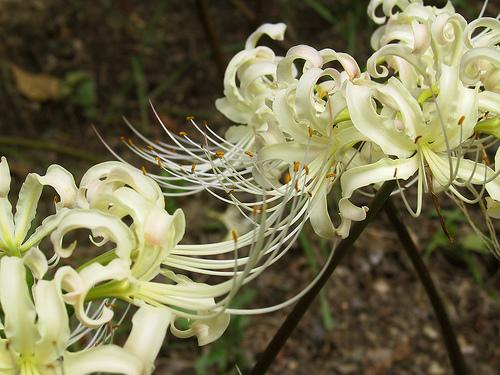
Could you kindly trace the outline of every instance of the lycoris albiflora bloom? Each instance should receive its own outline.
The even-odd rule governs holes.
[[[62,258],[73,256],[78,249],[76,243],[63,247],[63,239],[69,232],[81,228],[91,229],[95,244],[100,246],[108,242],[114,243],[115,247],[81,266],[78,271],[68,267],[59,268],[55,276],[63,286],[65,303],[73,305],[78,319],[87,327],[96,328],[110,321],[114,314],[108,306],[101,305],[99,311],[88,314],[87,301],[115,298],[139,306],[146,304],[167,309],[172,317],[171,332],[178,337],[196,336],[200,345],[204,345],[217,339],[225,330],[229,322],[228,312],[238,312],[227,307],[239,287],[255,278],[289,249],[280,246],[288,232],[284,231],[268,236],[268,221],[257,229],[240,236],[233,232],[232,240],[212,244],[194,245],[177,245],[184,233],[185,221],[182,211],[178,209],[172,216],[166,212],[164,198],[156,182],[139,170],[119,162],[107,162],[92,167],[82,178],[74,204],[76,208],[67,214],[65,219],[51,235],[55,253]],[[198,283],[174,271],[177,269],[223,277],[229,279],[213,285]],[[221,259],[219,255],[230,254],[249,245],[252,249],[244,256]],[[285,226],[291,224],[281,219],[282,214],[278,211],[270,215],[269,223]],[[183,331],[174,326],[178,317],[188,318],[189,328]],[[126,225],[123,219],[129,217],[132,224]],[[206,256],[216,256],[220,259],[206,259]]]
[[[283,135],[278,129],[271,110],[267,104],[272,101],[278,87],[277,76],[277,64],[283,58],[277,56],[270,48],[263,46],[256,46],[261,36],[266,35],[275,40],[283,40],[286,27],[282,22],[277,24],[264,24],[249,36],[245,44],[245,49],[234,56],[229,63],[224,75],[224,97],[216,100],[215,105],[217,109],[232,121],[243,125],[230,127],[226,135],[227,140],[234,143],[247,150],[255,150],[259,144],[266,144],[283,141]]]
[[[388,70],[383,66],[380,72],[377,65],[383,57],[399,74],[399,78],[391,77],[384,84],[361,79],[347,85],[347,99],[350,115],[355,127],[371,141],[380,147],[387,156],[373,164],[356,167],[343,174],[341,211],[357,213],[363,218],[362,209],[351,204],[349,200],[352,193],[360,187],[393,179],[407,179],[417,172],[418,198],[415,216],[421,212],[422,192],[425,187],[435,193],[445,189],[466,202],[476,202],[481,196],[468,199],[460,193],[459,186],[470,190],[472,184],[483,185],[493,200],[498,200],[500,193],[500,180],[497,173],[484,164],[478,163],[477,156],[484,150],[483,141],[472,139],[480,116],[491,116],[483,113],[490,111],[498,115],[500,108],[499,95],[489,91],[479,81],[470,86],[460,77],[468,49],[474,42],[470,40],[470,28],[462,17],[454,12],[451,6],[438,10],[415,3],[410,5],[401,12],[391,15],[387,24],[375,32],[372,42],[380,47],[368,61],[368,71],[373,78],[387,77]],[[474,39],[491,41],[491,30]],[[480,25],[498,28],[498,22],[493,20]],[[486,63],[491,63],[495,48],[491,47],[490,59]],[[467,152],[475,156],[474,161],[466,158]],[[384,40],[397,41],[381,46]],[[490,71],[495,68],[487,65]],[[491,144],[499,146],[495,141]],[[489,132],[494,134],[497,129]]]
[[[0,162],[0,254],[2,255],[22,257],[27,265],[37,278],[42,278],[48,266],[45,256],[38,246],[42,240],[52,232],[63,219],[75,198],[75,190],[66,190],[65,186],[74,184],[72,175],[61,167],[54,165],[49,168],[44,176],[33,173],[28,175],[20,190],[14,216],[8,196],[10,190],[11,178],[6,157],[1,157]],[[46,218],[32,234],[28,236],[32,222],[36,214],[38,203],[43,187],[47,185],[53,187],[60,197],[56,205],[57,213]]]
[[[77,351],[71,351],[68,347],[71,335],[69,319],[58,280],[39,280],[32,288],[32,297],[27,282],[23,260],[17,257],[3,256],[0,262],[0,304],[4,314],[1,330],[4,338],[0,339],[0,370],[1,374],[42,375],[62,374],[83,375],[98,372],[105,372],[132,375],[151,374],[152,364],[160,348],[170,320],[168,312],[145,307],[138,310],[133,319],[133,327],[129,337],[123,348],[113,344],[102,344]],[[149,329],[154,324],[154,335]]]

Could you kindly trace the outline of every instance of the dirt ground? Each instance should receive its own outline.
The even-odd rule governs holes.
[[[93,124],[110,145],[127,155],[118,137],[129,134],[121,118],[125,116],[152,139],[162,139],[162,133],[150,110],[150,99],[168,126],[175,130],[183,129],[187,114],[207,120],[213,128],[222,130],[231,124],[214,108],[214,100],[222,95],[222,80],[200,17],[200,10],[195,0],[157,0],[149,2],[98,0],[92,2],[52,0],[0,0],[0,154],[7,156],[14,176],[19,182],[30,170],[42,173],[49,164],[58,163],[75,172],[77,180],[92,163],[112,158],[95,134]],[[332,321],[332,329],[326,329],[319,302],[309,311],[269,372],[273,374],[429,374],[436,375],[452,373],[432,310],[409,262],[386,221],[380,220],[369,227],[326,286],[325,297]],[[473,374],[496,375],[500,366],[500,305],[496,296],[500,293],[499,264],[492,256],[474,251],[458,254],[441,240],[439,223],[430,209],[419,221],[405,218],[419,246],[424,250],[439,242],[434,251],[425,259],[445,302],[459,337],[460,345]],[[259,23],[283,21],[288,25],[285,43],[270,43],[282,55],[289,46],[302,43],[349,52],[362,62],[369,54],[369,36],[374,27],[365,14],[366,3],[343,0],[294,2],[282,0],[258,1],[206,1],[208,15],[225,62],[242,47],[246,37]],[[290,309],[239,321],[230,333],[235,341],[222,341],[222,349],[213,346],[198,348],[193,340],[180,340],[170,337],[158,360],[157,374],[237,374],[232,363],[237,362],[244,373],[258,357]],[[264,306],[278,303],[300,291],[313,276],[300,246],[296,245],[291,255],[276,267],[272,268],[250,286],[253,296],[247,306]],[[175,204],[186,209],[192,226],[203,225],[203,220],[211,220],[196,201],[202,197],[179,198]],[[482,1],[456,1],[469,21],[478,14]],[[211,231],[205,227],[192,229],[186,242],[203,239],[200,230]],[[456,238],[463,238],[472,232],[458,219]],[[498,15],[500,4],[490,4],[487,14]],[[323,246],[308,234],[315,250]],[[206,359],[203,366],[198,358]]]

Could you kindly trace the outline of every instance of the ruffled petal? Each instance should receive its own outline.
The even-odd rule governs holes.
[[[256,29],[247,39],[245,45],[245,49],[250,49],[255,48],[260,38],[264,35],[268,36],[274,40],[280,40],[280,41],[284,39],[284,34],[287,26],[283,23],[269,24],[271,23],[265,23]]]
[[[62,167],[58,165],[49,166],[45,175],[41,176],[34,174],[40,184],[53,187],[59,196],[60,200],[55,206],[59,209],[62,207],[73,207],[76,203],[78,189],[77,188],[72,174]]]
[[[349,199],[355,190],[369,185],[397,179],[401,179],[405,180],[412,176],[418,169],[418,154],[408,159],[399,159],[393,160],[386,158],[382,159],[375,163],[361,166],[349,169],[342,174],[341,178],[342,198],[339,202],[340,215],[345,218],[356,221],[365,220],[368,207],[356,207]]]
[[[135,238],[130,230],[119,218],[93,210],[77,209],[73,209],[64,215],[64,220],[60,223],[56,230],[52,232],[50,237],[55,251],[58,255],[64,258],[71,256],[76,246],[76,241],[66,248],[62,246],[63,239],[66,234],[71,231],[82,228],[90,229],[99,233],[112,241],[116,244],[115,252],[117,256],[127,260],[136,245]]]
[[[407,157],[413,154],[415,150],[415,142],[396,130],[393,120],[377,113],[372,100],[372,91],[367,87],[347,83],[346,97],[350,115],[355,128],[383,149],[384,153],[401,157]]]

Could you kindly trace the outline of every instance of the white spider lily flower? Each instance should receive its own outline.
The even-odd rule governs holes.
[[[225,136],[228,141],[236,143],[242,139],[246,140],[243,147],[247,149],[253,149],[255,140],[265,143],[269,142],[269,133],[275,133],[279,138],[280,134],[276,130],[267,101],[272,99],[277,88],[276,77],[277,62],[281,59],[269,47],[257,46],[258,41],[264,34],[275,40],[283,40],[286,27],[282,22],[277,24],[264,24],[251,34],[246,41],[245,49],[234,56],[227,66],[224,77],[224,97],[216,100],[215,104],[217,109],[232,121],[243,125],[230,127]]]
[[[354,84],[348,83],[347,92],[347,100],[354,126],[392,158],[385,158],[374,164],[354,168],[344,173],[341,181],[343,198],[340,203],[344,215],[352,216],[354,220],[364,219],[365,215],[362,209],[354,206],[349,200],[352,193],[360,187],[393,179],[407,179],[418,171],[418,201],[415,216],[420,214],[423,184],[431,189],[449,189],[452,193],[465,200],[456,187],[472,184],[484,184],[491,197],[497,197],[500,192],[499,178],[488,166],[463,158],[460,148],[473,133],[478,119],[478,90],[465,88],[459,79],[457,66],[442,65],[439,84],[440,92],[434,103],[419,103],[402,84],[397,78],[391,77],[386,84],[364,83]],[[380,111],[375,104],[376,99],[383,106]]]
[[[79,321],[88,327],[97,328],[110,321],[113,316],[112,309],[105,305],[101,307],[99,314],[90,316],[86,307],[89,300],[111,298],[118,298],[136,305],[167,306],[174,322],[177,316],[187,315],[192,321],[190,332],[198,337],[200,344],[205,344],[216,339],[223,333],[229,322],[229,316],[215,311],[215,297],[232,290],[229,282],[224,285],[224,289],[203,285],[204,293],[198,293],[199,285],[193,282],[179,284],[179,280],[169,277],[161,282],[152,281],[165,272],[160,267],[168,259],[173,248],[183,236],[185,223],[183,212],[179,209],[171,216],[164,210],[164,201],[157,184],[138,170],[119,162],[108,162],[93,167],[82,178],[78,203],[85,207],[72,209],[51,236],[55,252],[62,257],[70,257],[76,249],[76,243],[63,247],[63,239],[69,232],[81,228],[91,229],[93,236],[103,237],[98,246],[110,241],[116,244],[114,248],[82,266],[78,272],[70,267],[62,267],[56,273],[56,278],[66,292],[64,296],[66,303],[73,305]],[[126,216],[130,216],[132,223],[128,226],[121,220]],[[173,326],[172,332],[181,332]]]
[[[43,177],[33,172],[28,175],[20,190],[16,206],[15,214],[13,214],[11,204],[8,198],[11,176],[6,158],[2,156],[0,163],[0,253],[12,256],[25,257],[26,263],[34,273],[36,278],[41,278],[47,269],[47,261],[44,255],[38,248],[39,243],[54,230],[64,218],[69,208],[75,204],[77,190],[72,175],[63,168],[57,165],[51,165]],[[44,219],[40,226],[28,236],[32,222],[36,214],[37,206],[44,186],[52,186],[60,197],[56,203],[57,213]]]
[[[295,174],[303,167],[306,173],[297,182],[296,188],[300,194],[307,194],[313,198],[307,206],[311,222],[316,233],[324,238],[331,238],[337,235],[348,236],[349,224],[343,221],[338,228],[334,226],[327,209],[327,195],[342,169],[339,163],[345,151],[357,143],[367,139],[352,126],[345,114],[347,105],[343,94],[347,81],[360,77],[360,71],[356,62],[351,56],[328,49],[317,51],[307,46],[300,46],[294,53],[288,53],[286,58],[278,64],[279,77],[290,82],[288,86],[277,93],[273,105],[273,111],[283,132],[288,137],[289,141],[263,147],[258,153],[258,160],[262,163],[273,160],[283,160],[289,168],[288,176]],[[296,78],[289,74],[291,64],[298,57],[307,58],[306,65],[300,77]],[[315,67],[319,65],[323,65],[336,60],[344,69],[341,74],[337,69]],[[261,169],[266,170],[265,164]]]
[[[59,285],[55,280],[50,281],[40,280],[32,287],[33,301],[26,280],[26,271],[21,258],[5,256],[0,260],[0,303],[4,314],[3,321],[3,337],[0,341],[0,370],[2,374],[40,375],[59,374],[83,375],[101,371],[131,375],[151,374],[143,371],[144,365],[139,357],[128,351],[115,345],[99,345],[87,350],[75,352],[68,351],[67,345],[70,335],[69,320]],[[131,336],[130,348],[137,339]],[[134,326],[133,332],[142,329]]]

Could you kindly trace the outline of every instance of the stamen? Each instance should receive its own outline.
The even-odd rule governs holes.
[[[185,118],[187,121],[191,121],[195,119],[195,116],[191,115],[187,115],[189,116],[185,116],[187,117]]]
[[[247,156],[252,157],[254,156],[253,152],[252,152],[248,150],[244,152]]]
[[[53,198],[54,204],[56,204],[60,202],[60,199],[58,195],[55,195]]]
[[[120,136],[120,140],[121,142],[125,142],[126,141],[124,136]]]
[[[299,170],[299,168],[300,164],[299,161],[294,161],[293,164],[293,169],[296,174]]]
[[[237,232],[233,229],[232,231],[231,229],[231,234],[232,238],[235,243],[238,241],[238,236]]]
[[[422,136],[420,135],[416,137],[414,143],[417,144],[417,142],[418,142],[421,137],[422,139]]]
[[[311,137],[313,136],[313,132],[314,133],[312,128],[308,126],[307,130],[308,132],[308,136]]]
[[[187,135],[188,134],[184,131],[180,131],[179,134],[181,136],[186,137]]]
[[[291,177],[289,173],[287,171],[285,174],[284,172],[283,178],[284,184],[288,184],[291,180]]]
[[[193,163],[191,166],[191,173],[193,174],[194,173],[196,168],[196,164]]]
[[[328,178],[332,178],[336,177],[336,173],[327,173],[325,177]]]
[[[147,145],[146,148],[147,149],[151,151],[155,151],[154,150],[153,146],[149,145]]]
[[[146,166],[141,166],[141,169],[144,175],[147,175],[147,171],[145,167]]]
[[[458,126],[459,124],[460,126],[463,125],[465,118],[465,116],[463,115],[459,118],[458,122]]]
[[[158,156],[156,156],[155,159],[157,163],[158,167],[163,168],[161,158]]]
[[[127,138],[129,139],[127,140],[129,145],[133,147],[134,146],[135,146],[131,138]]]
[[[397,168],[395,168],[393,176],[395,179],[397,176]]]
[[[305,174],[308,175],[309,173],[309,168],[307,164],[304,164],[303,167],[305,171]]]
[[[220,151],[216,151],[215,154],[215,156],[218,158],[223,158],[224,156],[224,152],[219,150]]]

